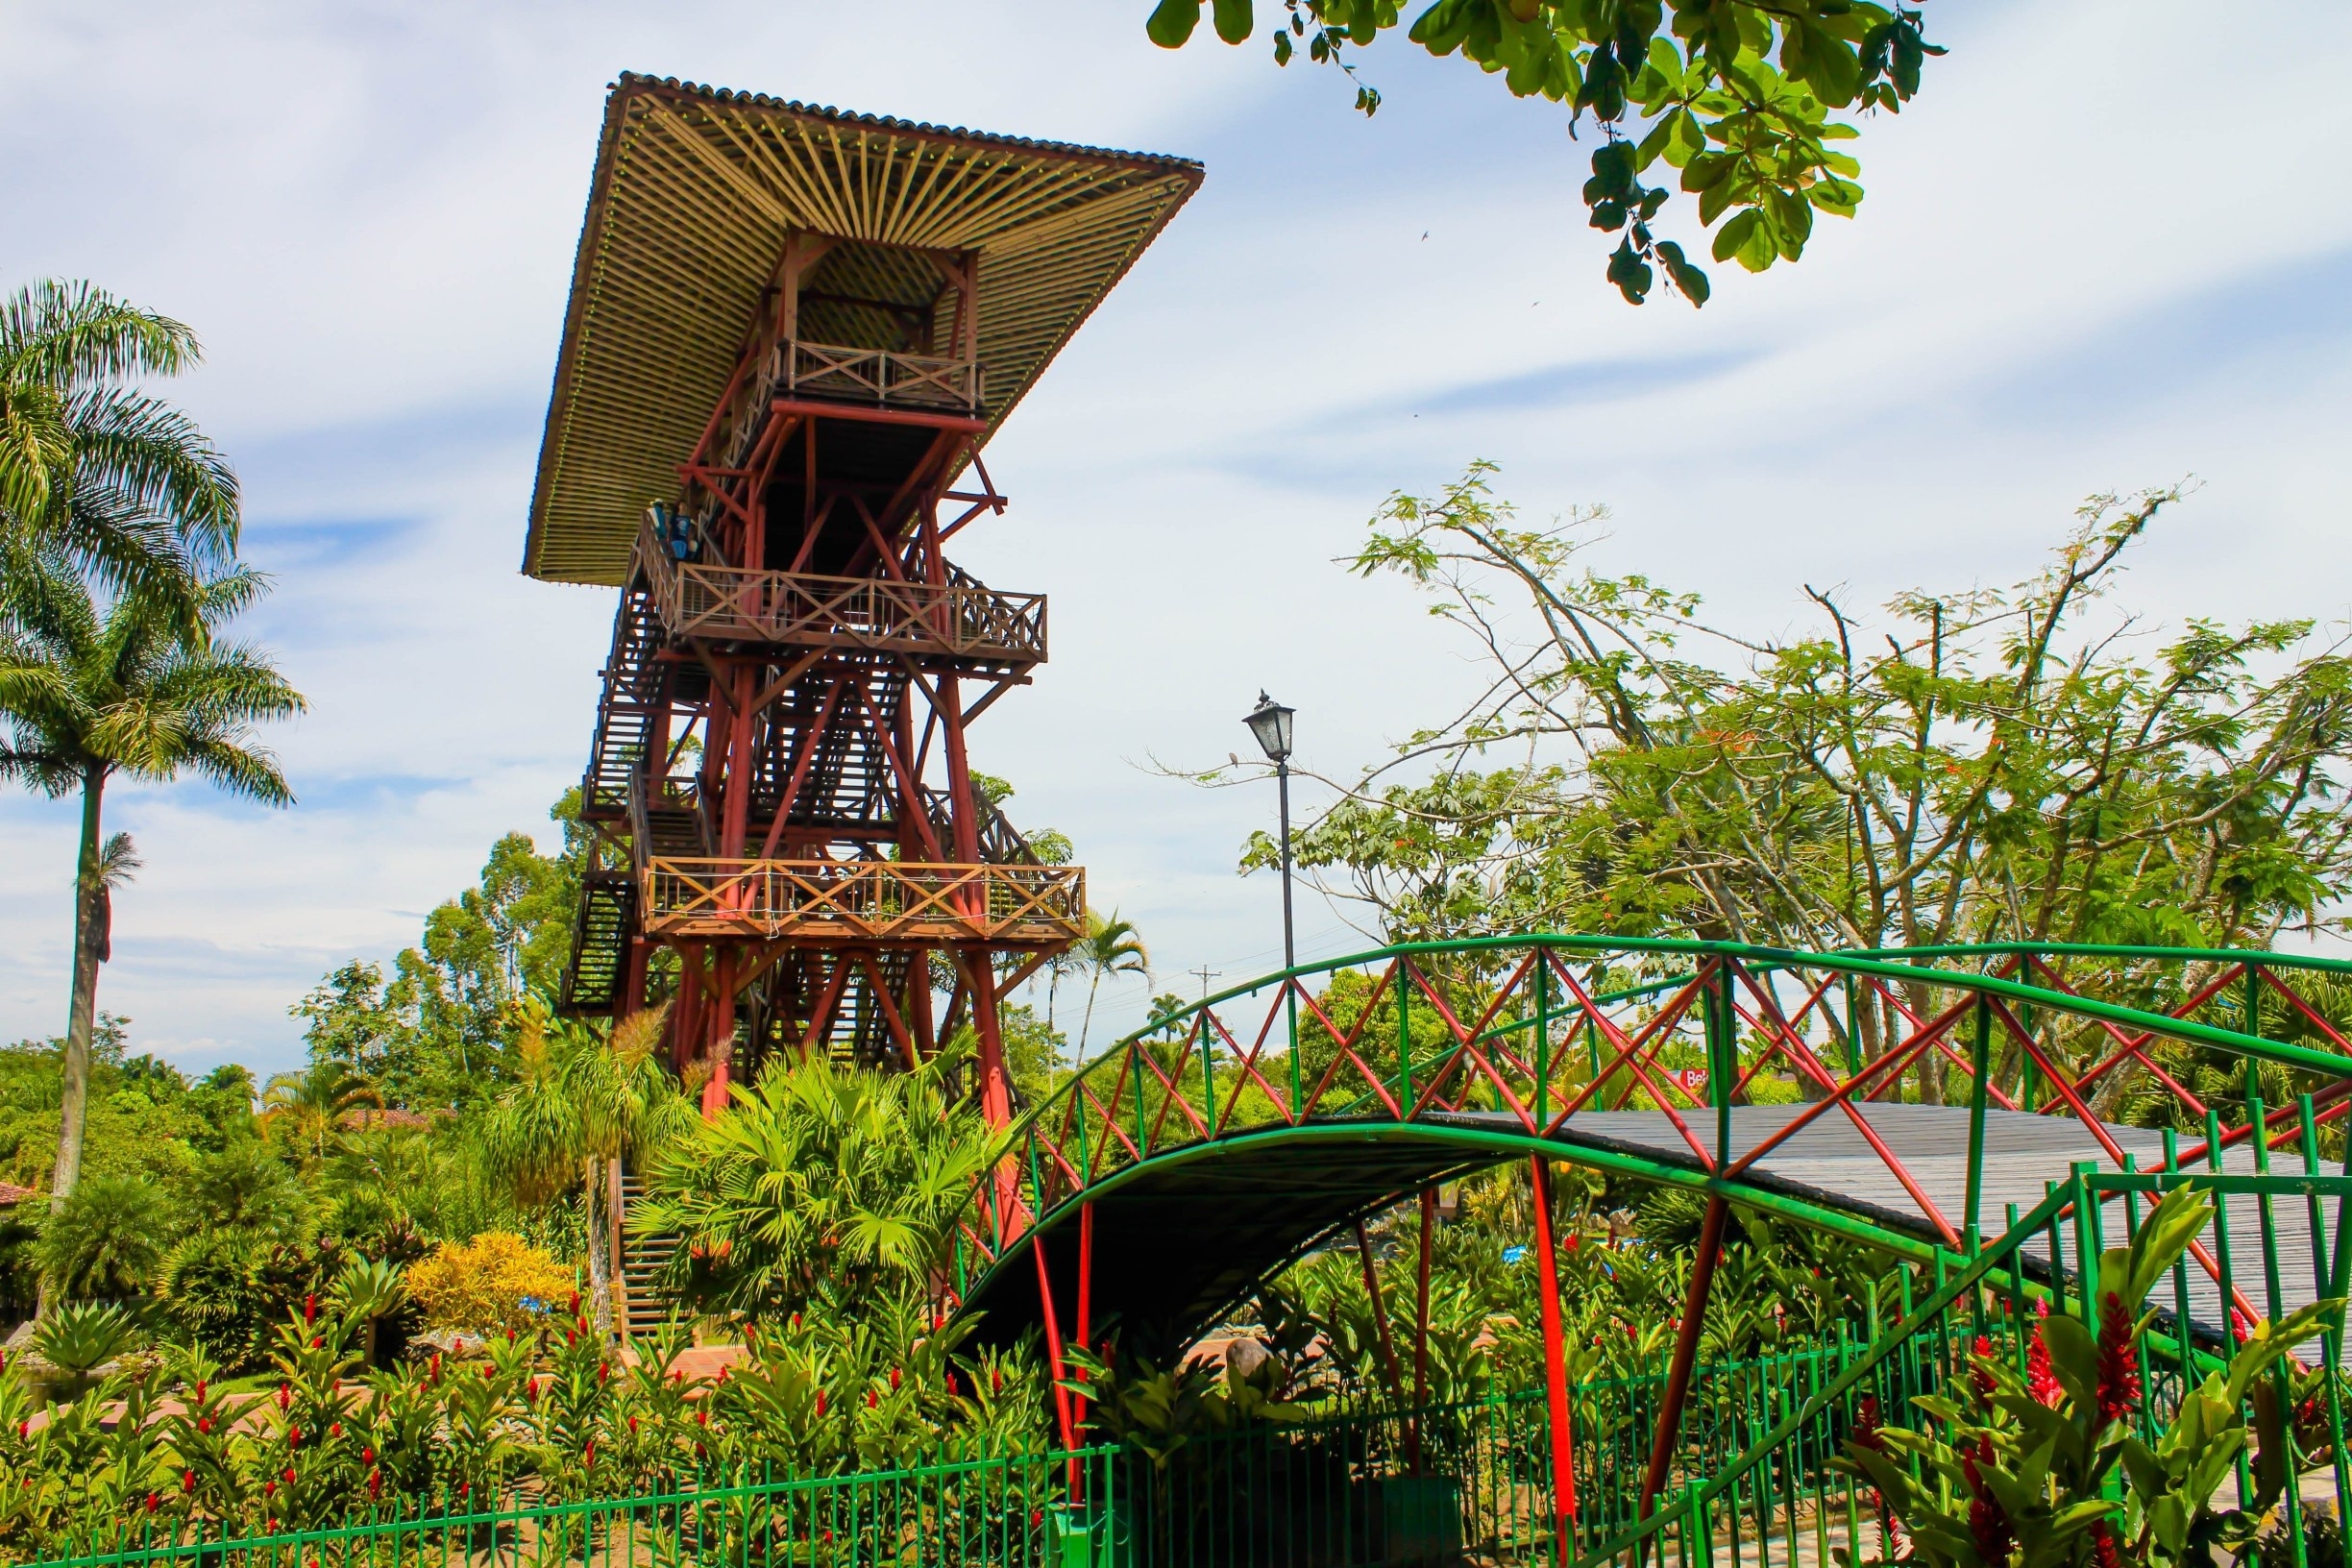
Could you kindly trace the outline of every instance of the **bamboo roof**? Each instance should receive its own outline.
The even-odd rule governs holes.
[[[725,386],[790,229],[877,244],[978,253],[980,337],[989,434],[1193,189],[1204,172],[1196,161],[948,129],[624,73],[611,92],[583,226],[532,502],[523,570],[546,580],[620,584],[643,507],[676,492],[676,466],[690,455]],[[870,253],[873,284],[886,282],[890,253]]]

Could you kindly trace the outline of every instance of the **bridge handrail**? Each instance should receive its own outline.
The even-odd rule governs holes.
[[[2352,1069],[2352,1057],[2272,1041],[2254,1035],[1996,976],[1889,960],[1880,954],[1904,951],[1916,956],[1993,956],[2035,952],[2200,962],[2243,963],[2259,968],[2295,968],[2352,975],[2352,961],[2252,949],[2185,949],[2072,944],[2003,943],[1936,949],[1875,949],[1835,953],[1694,939],[1617,938],[1541,933],[1531,935],[1398,943],[1286,968],[1225,990],[1153,1019],[1077,1069],[1070,1079],[1014,1121],[1014,1134],[1022,1135],[1096,1072],[1110,1070],[1118,1058],[1223,1002],[1259,994],[1271,985],[1289,990],[1310,976],[1420,956],[1531,948],[1742,960],[1766,968],[1805,968],[1914,984],[1924,981],[2126,1028],[2164,1035],[2295,1069],[2340,1076]],[[1679,974],[1594,999],[1622,999],[1689,981]],[[1213,1084],[1213,1056],[1204,1056],[1204,1070]]]

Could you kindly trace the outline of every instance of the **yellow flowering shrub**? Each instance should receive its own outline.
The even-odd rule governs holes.
[[[490,1231],[463,1243],[443,1242],[431,1255],[408,1266],[405,1277],[407,1291],[421,1304],[429,1327],[488,1333],[507,1329],[526,1332],[542,1311],[562,1311],[575,1288],[575,1276],[546,1252],[508,1233]]]

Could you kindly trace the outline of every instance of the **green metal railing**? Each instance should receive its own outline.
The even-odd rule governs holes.
[[[2132,1418],[2141,1439],[2151,1443],[2165,1431],[2184,1390],[2225,1363],[2231,1337],[2250,1330],[2227,1306],[2235,1289],[2251,1283],[2264,1317],[2284,1316],[2282,1269],[2291,1251],[2307,1251],[2315,1298],[2340,1304],[2272,1383],[2294,1415],[2285,1425],[2292,1482],[2283,1488],[2265,1563],[2312,1564],[2304,1524],[2315,1505],[2340,1522],[2352,1496],[2345,1443],[2344,1296],[2352,1249],[2352,1173],[2322,1173],[2309,1101],[2299,1108],[2304,1138],[2296,1171],[2239,1175],[2181,1167],[2169,1155],[2157,1171],[2102,1172],[2085,1164],[1971,1259],[1938,1270],[1943,1282],[1888,1333],[1851,1355],[1824,1356],[1819,1381],[1797,1399],[1785,1384],[1734,1418],[1752,1431],[1747,1449],[1723,1466],[1682,1465],[1668,1505],[1617,1530],[1585,1528],[1579,1564],[1788,1565],[1829,1562],[1842,1550],[1863,1562],[1883,1551],[1869,1484],[1828,1468],[1872,1401],[1882,1426],[1924,1427],[1913,1400],[1966,1374],[1969,1348],[1981,1345],[2024,1370],[2034,1314],[2044,1309],[2095,1324],[2099,1251],[2136,1236],[2144,1207],[2182,1186],[2202,1191],[2217,1211],[2210,1232],[2222,1274],[2217,1286],[2184,1255],[2149,1298],[2157,1317],[2139,1341],[2148,1390]],[[2233,1501],[2253,1495],[2252,1457],[2240,1454]],[[2251,1209],[2257,1255],[2233,1257],[2232,1240],[2244,1241]],[[2200,1318],[2195,1297],[2210,1291],[2215,1305]],[[2280,1244],[2299,1230],[2298,1248]],[[2242,1413],[2252,1420],[2259,1391]]]
[[[505,1507],[476,1510],[421,1503],[363,1512],[334,1527],[231,1536],[200,1524],[127,1525],[113,1544],[32,1559],[42,1568],[438,1568],[575,1564],[584,1568],[744,1568],[968,1565],[972,1568],[1082,1568],[1109,1561],[1107,1521],[1116,1517],[1124,1451],[1101,1446],[1065,1453],[959,1459],[904,1469],[782,1481],[713,1478],[652,1494],[562,1502],[513,1500]]]

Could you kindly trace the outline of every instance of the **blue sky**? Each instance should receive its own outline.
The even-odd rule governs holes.
[[[1595,561],[1704,592],[1720,619],[1763,635],[1803,625],[1800,583],[1845,583],[1850,600],[2026,576],[2085,494],[2198,477],[2202,487],[2141,551],[2128,594],[2147,614],[2302,615],[2337,622],[2351,610],[2352,214],[2329,159],[2352,15],[2330,4],[2259,4],[2217,37],[2210,9],[2176,0],[1928,9],[1951,49],[1913,109],[1867,127],[1862,217],[1823,225],[1802,265],[1752,279],[1721,270],[1707,309],[1618,304],[1575,198],[1585,157],[1556,110],[1390,41],[1362,56],[1387,105],[1367,124],[1337,78],[1205,42],[1166,55],[1142,41],[1143,0],[817,4],[22,4],[0,14],[0,281],[83,276],[196,325],[210,363],[174,390],[236,460],[249,495],[247,551],[280,585],[250,628],[276,648],[315,711],[275,737],[302,802],[269,814],[188,789],[118,791],[110,821],[136,834],[149,866],[121,900],[103,1004],[134,1018],[134,1041],[195,1068],[231,1057],[271,1071],[300,1056],[288,1004],[346,956],[389,957],[508,828],[534,829],[583,761],[609,597],[517,575],[525,509],[605,83],[626,68],[987,130],[1189,154],[1209,165],[1204,190],[1049,372],[990,453],[1014,511],[971,532],[967,561],[992,584],[1052,595],[1056,660],[975,731],[975,763],[1017,782],[1016,819],[1072,834],[1098,902],[1137,921],[1168,989],[1203,964],[1232,981],[1269,967],[1280,949],[1275,889],[1233,874],[1238,842],[1271,818],[1271,789],[1203,792],[1154,775],[1149,759],[1205,766],[1248,744],[1237,721],[1262,684],[1300,708],[1301,761],[1347,773],[1443,707],[1470,670],[1400,588],[1357,582],[1335,566],[1390,488],[1431,489],[1481,455],[1530,517],[1604,501],[1614,520]],[[57,1032],[64,1017],[70,810],[11,795],[0,813],[0,1039]],[[1302,910],[1309,955],[1357,944],[1335,914]],[[1107,992],[1096,1039],[1138,1018],[1144,990]],[[2218,81],[2260,82],[2217,116],[2189,96]]]

